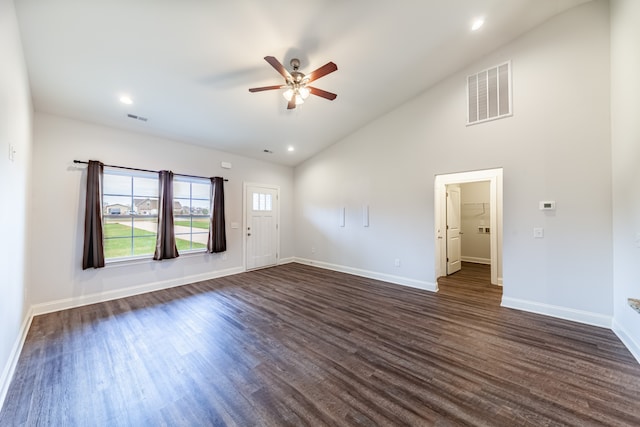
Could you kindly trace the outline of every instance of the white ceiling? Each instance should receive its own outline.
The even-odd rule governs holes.
[[[15,0],[34,103],[36,110],[201,145],[282,164],[295,165],[491,51],[560,12],[588,0],[296,0],[46,0]],[[247,88],[283,83],[281,76],[262,58],[267,55],[275,56],[288,68],[291,57],[301,59],[301,71],[307,73],[333,60],[339,70],[314,82],[313,86],[339,94],[334,102],[312,96],[300,107],[288,111],[280,90],[250,94]],[[486,24],[479,32],[470,32],[471,23],[476,16],[486,16]],[[129,107],[119,102],[121,93],[131,95],[135,103]],[[147,123],[127,118],[127,113],[147,117]],[[287,152],[288,145],[296,147],[294,153]]]

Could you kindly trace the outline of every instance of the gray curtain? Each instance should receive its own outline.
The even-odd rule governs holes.
[[[173,202],[173,173],[170,171],[159,171],[159,192],[158,215],[158,222],[156,247],[153,259],[158,260],[175,258],[179,256],[174,231]]]
[[[103,239],[102,216],[102,202],[101,204],[103,173],[104,165],[98,161],[91,160],[88,162],[87,175],[85,221],[83,258],[82,265],[83,270],[90,268],[100,268],[105,266]]]
[[[211,177],[211,221],[209,227],[209,231],[207,247],[208,252],[213,253],[217,253],[226,251],[226,238],[224,204],[224,179],[220,177]]]

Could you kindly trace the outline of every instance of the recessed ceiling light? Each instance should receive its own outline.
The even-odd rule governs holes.
[[[485,22],[483,17],[479,17],[481,18],[476,18],[473,23],[471,29],[472,31],[476,31],[482,27],[484,23]]]
[[[294,147],[293,146],[289,146],[287,149],[288,152],[292,152],[294,151]]]
[[[121,103],[125,104],[130,105],[134,102],[132,100],[129,96],[125,95],[124,95],[119,98],[119,99]]]

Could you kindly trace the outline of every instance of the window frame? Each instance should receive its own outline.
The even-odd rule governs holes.
[[[137,171],[105,166],[103,173],[102,193],[103,237],[103,245],[104,249],[105,265],[124,261],[152,259],[155,249],[155,242],[157,234],[159,196],[159,179],[157,173]],[[107,187],[106,182],[108,175],[126,177],[130,180],[128,194],[122,193],[112,193],[104,191]],[[126,219],[130,221],[131,233],[127,236],[108,236],[107,228],[109,219]],[[121,239],[129,239],[131,252],[127,255],[109,257],[108,252],[108,241],[115,241]],[[129,198],[129,211],[125,213],[115,214],[108,214],[106,211],[110,205],[105,200],[110,197],[117,198]],[[150,191],[147,193],[136,194],[136,179],[152,179],[156,182],[155,189],[155,195]],[[155,219],[155,230],[140,235],[136,235],[136,230],[142,230],[135,227],[136,219]],[[136,203],[137,199],[143,199],[156,200],[155,209],[155,213],[151,212],[154,210],[150,204],[148,213],[143,214],[137,212]],[[151,251],[136,255],[136,240],[148,239],[153,238],[154,243]]]
[[[172,201],[174,212],[174,234],[176,241],[181,240],[189,241],[191,246],[187,249],[178,247],[179,252],[182,254],[202,253],[207,251],[207,243],[212,214],[211,209],[211,180],[206,178],[200,178],[178,175],[174,177],[173,201]],[[176,214],[175,209],[175,201],[180,202],[183,209],[182,201],[187,200],[187,197],[181,197],[181,194],[177,191],[176,186],[185,183],[189,184],[189,214]],[[203,185],[207,186],[206,197],[194,197],[193,184]],[[194,217],[197,222],[202,222],[197,220],[202,219],[206,219],[206,228],[195,227],[205,231],[197,231],[194,233]],[[204,236],[203,242],[194,242],[193,235]],[[194,209],[206,209],[206,213],[198,215],[194,213]],[[189,227],[190,232],[178,232],[178,226],[183,227]],[[186,221],[190,222],[188,226],[176,224],[177,221]],[[206,206],[206,207],[194,206],[194,200]],[[194,248],[194,243],[203,246]],[[188,236],[188,239],[180,238],[180,236]]]

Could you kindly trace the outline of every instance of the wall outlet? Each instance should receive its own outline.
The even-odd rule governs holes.
[[[223,253],[221,257],[222,261],[226,261],[227,259],[227,254],[225,253]]]
[[[315,247],[311,247],[311,253],[315,253],[316,252],[316,248]]]
[[[544,229],[540,227],[535,227],[533,230],[533,234],[534,238],[544,238]]]
[[[10,144],[9,147],[9,160],[13,162],[15,159],[16,150],[14,145]]]
[[[396,258],[394,262],[395,267],[400,267],[400,259],[398,258]]]

